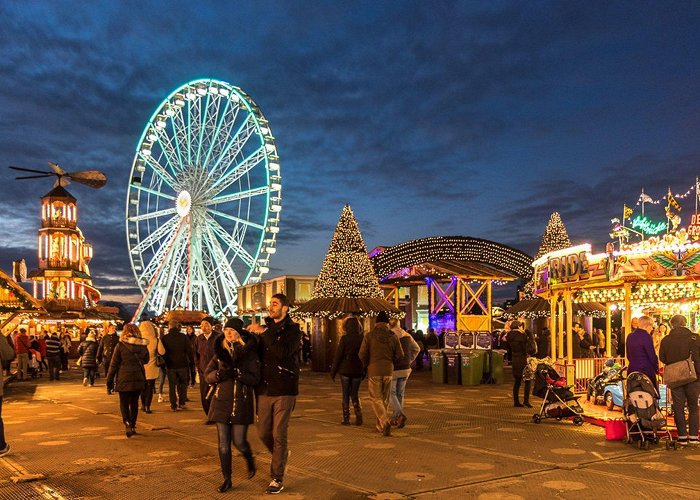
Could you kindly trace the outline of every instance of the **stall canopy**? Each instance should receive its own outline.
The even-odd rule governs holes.
[[[546,317],[550,317],[550,304],[545,299],[535,299],[521,300],[506,310],[502,316],[503,318],[510,319],[518,317],[525,317],[529,318]],[[573,315],[580,316],[605,317],[606,313],[606,309],[604,305],[596,302],[589,302],[587,303],[577,303],[573,304]]]

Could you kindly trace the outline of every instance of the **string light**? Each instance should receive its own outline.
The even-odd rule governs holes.
[[[313,298],[346,297],[354,298],[361,297],[382,299],[383,295],[376,274],[368,256],[366,247],[350,205],[346,205],[342,212],[320,272],[317,285],[313,293]]]
[[[533,262],[538,260],[543,256],[551,252],[571,247],[571,242],[562,219],[559,213],[555,211],[551,215],[542,238],[540,246]],[[534,276],[524,285],[520,295],[521,299],[535,299],[534,291],[535,287]]]
[[[531,257],[520,251],[505,245],[491,241],[477,238],[454,236],[450,237],[431,237],[410,241],[391,247],[387,247],[380,253],[374,255],[372,259],[377,275],[385,279],[402,269],[414,266],[418,263],[455,260],[482,263],[493,267],[509,275],[528,279],[532,276]]]
[[[636,207],[642,204],[642,202],[646,203],[650,203],[656,205],[667,202],[667,193],[660,198],[655,200],[650,197],[642,191],[636,203]],[[673,194],[673,197],[677,199],[685,199],[690,196],[693,191],[698,191],[698,185],[693,183],[684,194]]]

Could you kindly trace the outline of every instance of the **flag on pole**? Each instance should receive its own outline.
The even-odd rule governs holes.
[[[640,196],[640,201],[643,203],[653,203],[653,199],[647,194],[642,192]]]
[[[624,219],[629,219],[633,213],[633,209],[624,204],[623,207],[623,215]]]
[[[681,207],[673,196],[671,192],[669,192],[667,196],[667,199],[669,207],[674,207],[677,211],[681,211]]]

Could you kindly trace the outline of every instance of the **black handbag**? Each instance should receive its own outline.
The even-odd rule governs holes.
[[[160,368],[160,367],[164,367],[166,366],[166,362],[164,356],[158,353],[157,348],[160,341],[159,339],[158,341],[155,353],[155,365]]]

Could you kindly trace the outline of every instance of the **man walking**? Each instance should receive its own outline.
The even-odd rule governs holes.
[[[216,322],[211,316],[203,318],[200,324],[201,333],[195,340],[195,349],[194,351],[196,367],[198,372],[199,380],[201,402],[204,413],[208,415],[210,403],[207,397],[209,386],[205,379],[205,372],[210,361],[215,355],[214,348],[218,335],[213,332],[213,327]],[[212,424],[207,418],[205,423]]]
[[[360,359],[367,370],[368,382],[368,388],[371,405],[376,417],[376,430],[386,436],[391,436],[391,425],[388,413],[388,407],[391,390],[391,383],[394,363],[399,364],[404,356],[400,341],[389,328],[389,319],[386,312],[382,311],[378,314],[374,329],[365,336],[360,347],[359,355]]]
[[[187,398],[188,367],[194,355],[190,341],[185,334],[181,332],[179,324],[173,324],[170,328],[168,334],[162,338],[162,344],[165,350],[164,356],[167,370],[167,375],[169,387],[169,397],[171,410],[184,409]]]
[[[283,490],[283,481],[289,452],[287,438],[289,419],[294,408],[298,391],[299,370],[298,357],[302,336],[299,326],[288,317],[289,302],[286,296],[280,293],[272,296],[268,309],[269,316],[265,319],[266,328],[261,325],[249,325],[248,330],[261,335],[259,345],[262,368],[261,382],[257,389],[258,403],[257,409],[258,417],[258,430],[260,438],[272,455],[271,468],[271,481],[266,491],[269,494],[277,494]]]

